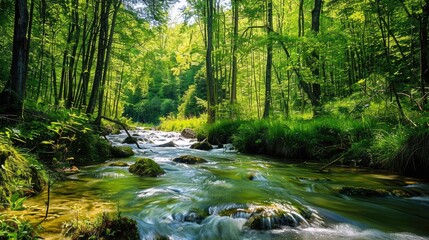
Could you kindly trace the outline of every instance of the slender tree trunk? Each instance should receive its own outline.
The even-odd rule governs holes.
[[[272,68],[273,56],[273,43],[272,39],[273,23],[273,5],[272,0],[268,0],[267,3],[267,39],[268,37],[267,50],[266,68],[265,77],[265,98],[264,109],[263,118],[267,118],[269,117],[272,98],[271,93]]]
[[[206,8],[207,12],[206,13],[207,19],[206,34],[207,38],[206,43],[206,80],[207,84],[208,112],[208,123],[214,123],[216,119],[216,113],[215,109],[216,103],[215,85],[213,71],[212,61],[213,39],[213,21],[214,5],[213,0],[206,0]]]
[[[110,5],[110,1],[101,1],[100,27],[100,33],[98,43],[98,49],[97,62],[94,80],[92,89],[86,113],[93,114],[95,109],[97,98],[99,95],[99,90],[101,83],[103,75],[103,70],[105,58],[107,42],[108,26],[109,13]]]
[[[425,85],[429,84],[429,74],[428,51],[428,28],[429,6],[429,0],[427,0],[426,3],[422,9],[422,16],[419,27],[420,31],[420,77],[422,96],[424,101],[422,102],[426,103],[426,98],[427,100],[425,89]]]
[[[29,49],[27,41],[28,15],[27,0],[15,0],[15,15],[14,26],[13,47],[12,62],[10,72],[10,78],[7,83],[0,96],[0,112],[22,116],[23,104],[25,96],[25,92],[27,72],[28,65],[27,60],[27,56]]]
[[[116,24],[116,20],[118,11],[121,5],[121,0],[117,0],[114,4],[114,10],[112,18],[110,31],[106,48],[106,58],[104,62],[103,73],[103,78],[101,83],[101,87],[99,95],[99,106],[97,118],[99,120],[95,123],[100,123],[101,117],[103,114],[103,102],[104,90],[106,82],[107,76],[107,72],[110,59],[110,56],[112,48],[114,31]],[[107,31],[106,34],[107,36]]]
[[[233,37],[232,58],[232,70],[231,91],[231,95],[230,102],[232,105],[236,103],[237,97],[237,78],[238,74],[237,57],[238,39],[238,35],[239,11],[239,0],[233,0],[233,6],[232,4],[233,10]]]

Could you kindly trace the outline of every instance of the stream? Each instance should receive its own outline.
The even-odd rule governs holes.
[[[134,157],[118,160],[133,164],[138,157],[147,157],[156,161],[167,173],[157,178],[141,177],[128,173],[128,167],[115,167],[105,164],[83,167],[80,173],[69,176],[70,180],[56,183],[52,188],[51,218],[64,219],[68,213],[68,218],[84,217],[85,213],[117,206],[123,215],[133,218],[138,222],[140,237],[144,239],[154,239],[161,236],[178,239],[429,239],[429,185],[416,179],[406,178],[393,174],[362,169],[332,167],[330,173],[317,173],[320,164],[291,163],[263,156],[241,154],[232,150],[216,149],[209,151],[192,150],[188,148],[195,140],[186,139],[175,133],[138,129],[132,132],[139,141],[142,150],[131,144],[136,154]],[[399,197],[395,196],[379,197],[347,196],[337,191],[344,186],[364,187],[374,189],[402,189],[416,191],[423,194],[416,197]],[[205,158],[209,163],[193,165],[172,162],[173,158],[188,154]],[[120,145],[126,134],[122,133],[117,135],[111,135],[107,138],[115,145]],[[29,204],[38,205],[32,209],[42,211],[41,203],[44,196],[30,200]],[[156,147],[171,141],[178,147]],[[259,220],[251,217],[256,213],[262,216]],[[280,212],[281,218],[275,218]]]

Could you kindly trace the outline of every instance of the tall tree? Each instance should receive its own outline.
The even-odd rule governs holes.
[[[2,106],[1,112],[21,116],[23,108],[23,104],[25,96],[25,92],[28,64],[27,59],[29,47],[27,41],[28,15],[27,0],[15,0],[15,13],[14,28],[13,45],[12,62],[10,70],[10,78],[5,86],[5,87],[0,95],[0,102]]]
[[[267,57],[266,61],[265,84],[265,98],[263,118],[268,118],[269,116],[272,98],[271,88],[272,76],[273,51],[273,46],[272,35],[271,37],[273,30],[273,4],[272,0],[267,0],[267,25],[266,29],[267,33]]]
[[[215,109],[216,105],[216,96],[215,81],[213,71],[212,61],[213,41],[213,31],[214,9],[214,0],[206,0],[206,16],[207,20],[206,27],[206,73],[207,93],[208,105],[207,109],[208,111],[208,123],[214,123],[216,120],[216,113]]]
[[[237,58],[238,40],[239,10],[239,0],[232,0],[233,16],[233,24],[232,55],[232,68],[231,89],[231,93],[230,102],[232,105],[236,102],[237,98],[237,77],[238,73]]]

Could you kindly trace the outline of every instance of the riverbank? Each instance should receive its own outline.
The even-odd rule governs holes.
[[[243,153],[257,154],[280,157],[287,161],[309,161],[326,164],[332,161],[339,165],[365,167],[387,170],[408,176],[428,179],[429,172],[429,129],[427,124],[423,122],[416,126],[385,122],[375,118],[355,119],[338,116],[325,116],[307,120],[302,119],[290,120],[228,120],[218,121],[210,125],[202,125],[196,128],[199,140],[207,138],[210,143],[216,145],[233,144],[237,150]],[[161,123],[161,128],[165,130],[174,126],[178,121],[167,121]]]

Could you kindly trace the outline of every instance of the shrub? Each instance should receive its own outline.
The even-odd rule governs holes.
[[[7,240],[11,239],[28,240],[39,239],[34,229],[31,224],[27,221],[20,219],[15,216],[11,217],[7,217],[3,215],[0,215],[0,240]]]
[[[246,123],[246,121],[230,120],[221,120],[223,121],[219,121],[207,126],[207,131],[206,129],[207,137],[209,143],[217,145],[219,144],[223,144],[232,143],[233,139],[233,134],[236,133],[241,125]]]
[[[114,240],[118,239],[127,240],[135,240],[139,239],[137,225],[136,221],[130,218],[126,217],[121,217],[120,212],[116,214],[103,213],[97,216],[94,221],[79,221],[75,220],[64,224],[63,229],[63,234],[68,237],[74,240],[77,239],[97,239]]]

